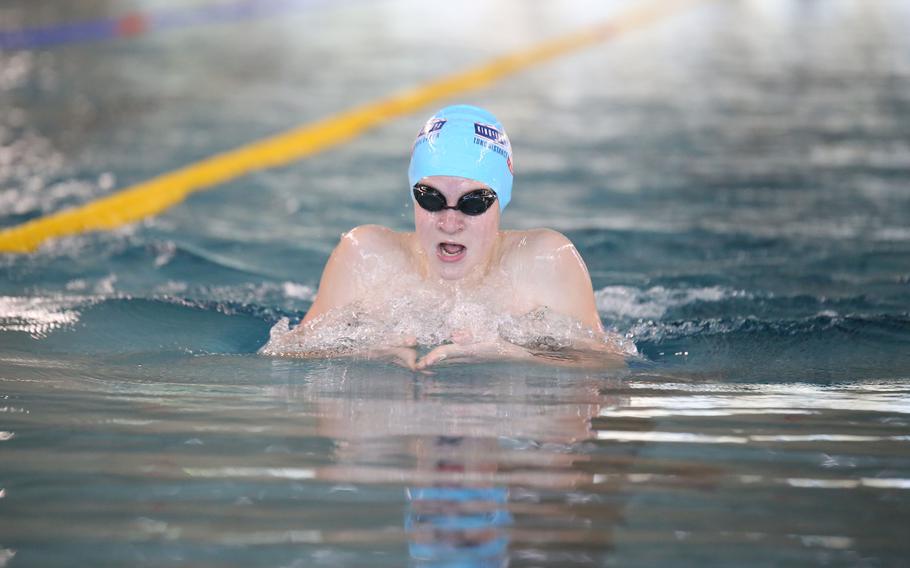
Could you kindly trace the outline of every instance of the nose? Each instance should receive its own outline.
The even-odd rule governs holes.
[[[464,223],[463,214],[458,211],[450,209],[446,209],[437,213],[437,227],[443,232],[449,234],[454,234],[460,232],[464,227]]]

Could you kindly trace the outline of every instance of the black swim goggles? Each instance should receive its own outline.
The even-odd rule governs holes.
[[[471,191],[462,195],[454,206],[448,206],[446,198],[441,192],[436,189],[426,185],[418,183],[413,186],[413,195],[418,205],[423,209],[430,212],[436,212],[448,209],[454,209],[470,216],[477,216],[486,212],[497,199],[496,193],[492,189],[483,188]]]

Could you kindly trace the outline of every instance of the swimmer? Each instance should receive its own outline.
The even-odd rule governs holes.
[[[391,361],[413,370],[423,370],[440,363],[514,360],[566,365],[622,366],[628,349],[617,338],[605,333],[597,311],[591,281],[582,257],[567,237],[551,229],[500,231],[500,216],[512,197],[512,147],[503,126],[491,113],[470,105],[456,105],[443,108],[426,122],[414,142],[408,174],[414,205],[415,232],[399,232],[377,225],[362,225],[344,234],[326,264],[314,303],[299,326],[262,350],[268,354],[308,356],[354,355]],[[341,349],[302,348],[289,353],[289,339],[301,346],[317,335],[372,325],[383,333],[349,340]],[[439,336],[393,323],[376,324],[380,320],[438,322]],[[544,322],[542,334],[529,336],[526,329]],[[417,354],[420,346],[432,348],[421,357]],[[585,352],[584,359],[572,355]]]

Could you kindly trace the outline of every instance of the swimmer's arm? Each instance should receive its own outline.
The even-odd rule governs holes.
[[[323,271],[315,300],[297,329],[302,333],[311,328],[329,311],[349,305],[363,298],[364,292],[360,283],[365,271],[370,269],[368,260],[380,237],[380,232],[389,230],[373,225],[365,225],[357,227],[342,235],[340,241],[331,254]]]
[[[507,361],[537,363],[555,366],[596,369],[620,368],[625,367],[625,361],[618,353],[604,349],[603,344],[580,345],[575,348],[555,349],[535,349],[517,345],[501,339],[493,341],[465,344],[454,343],[438,346],[417,361],[413,369],[424,370],[432,366],[445,363],[503,362]]]
[[[366,293],[363,281],[369,281],[371,272],[377,269],[377,261],[383,259],[396,244],[393,231],[377,225],[363,225],[355,228],[344,234],[330,256],[322,275],[316,298],[301,323],[295,328],[293,333],[304,335],[320,327],[326,320],[326,315],[335,310],[351,306],[364,298]],[[304,352],[295,352],[295,356],[306,358],[357,357],[375,360],[385,360],[412,370],[417,366],[416,339],[411,337],[390,338],[387,345],[371,346],[365,349],[356,349],[348,347]]]
[[[570,317],[592,331],[594,336],[589,340],[576,340],[572,348],[586,352],[598,352],[622,361],[623,354],[614,341],[610,341],[612,334],[605,333],[597,308],[590,275],[583,259],[571,241],[559,232],[551,230],[540,230],[535,241],[531,288],[537,306]],[[547,351],[535,352],[537,357],[549,357],[554,356]]]
[[[603,333],[603,327],[596,306],[592,283],[584,261],[571,241],[559,232],[551,230],[539,230],[535,241],[530,282],[531,292],[538,307],[547,309],[570,317],[596,332]]]
[[[436,347],[416,362],[415,370],[424,370],[430,367],[444,362],[449,363],[495,361],[510,361],[531,360],[531,353],[520,346],[509,343],[503,340],[496,341],[473,343],[455,343],[447,344]]]

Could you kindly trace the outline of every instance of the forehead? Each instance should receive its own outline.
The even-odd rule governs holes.
[[[451,176],[428,176],[419,181],[428,186],[436,189],[445,194],[462,194],[469,191],[483,188],[490,189],[488,185],[482,182],[468,178]]]

